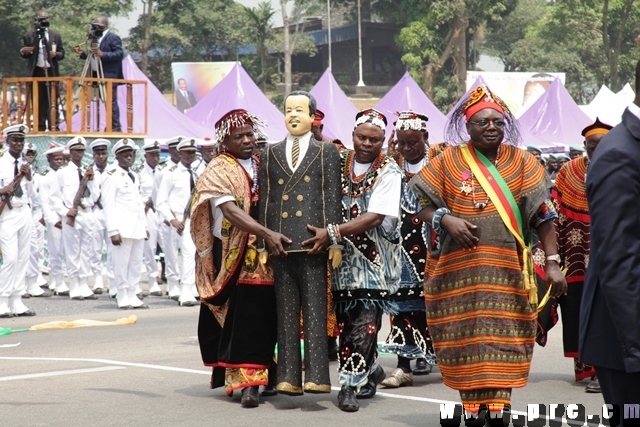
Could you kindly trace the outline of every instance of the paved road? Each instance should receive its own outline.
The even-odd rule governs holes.
[[[133,325],[22,332],[0,337],[0,426],[7,426],[268,426],[329,426],[333,425],[370,426],[438,426],[440,402],[458,402],[458,393],[443,386],[439,373],[415,378],[415,386],[393,390],[381,390],[373,400],[361,401],[361,411],[351,414],[342,413],[336,406],[337,390],[328,395],[307,395],[300,397],[275,396],[264,400],[258,409],[244,409],[239,406],[239,393],[230,399],[220,390],[209,390],[210,370],[202,366],[196,336],[198,308],[179,307],[165,297],[148,297],[150,310],[136,311],[137,323]],[[536,347],[529,384],[526,388],[515,390],[513,397],[514,411],[526,411],[527,403],[562,404],[578,403],[584,405],[587,414],[600,414],[602,402],[601,395],[584,394],[584,383],[576,384],[572,381],[572,361],[562,356],[561,331],[559,326],[552,330],[547,348]],[[32,300],[27,303],[39,313],[33,318],[0,319],[0,327],[21,328],[56,320],[92,319],[110,321],[129,315],[130,311],[118,311],[114,300],[103,294],[98,300],[78,302],[59,297]],[[395,356],[382,354],[380,361],[388,374],[395,366]],[[332,383],[337,386],[336,363],[332,363]],[[378,338],[384,339],[387,329]]]

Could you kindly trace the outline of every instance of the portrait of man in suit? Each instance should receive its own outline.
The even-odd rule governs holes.
[[[38,11],[34,18],[34,29],[26,33],[23,38],[23,46],[20,50],[21,57],[28,60],[27,65],[27,75],[33,77],[59,77],[59,61],[64,60],[65,52],[60,34],[50,29],[49,14],[45,11]],[[49,100],[50,96],[50,86],[46,83],[42,82],[38,84],[38,116],[37,131],[43,131],[47,126],[51,104],[56,104],[56,99]],[[49,123],[49,128],[54,129],[58,123]]]
[[[95,31],[95,35],[100,37],[97,39],[98,47],[91,50],[95,57],[101,61],[104,77],[108,79],[124,79],[122,66],[122,62],[124,55],[121,38],[116,34],[109,30],[109,24],[107,16],[98,16],[91,23]],[[112,95],[112,131],[117,132],[121,132],[120,115],[117,99],[117,85],[114,83]],[[74,51],[83,60],[87,59],[87,53],[78,46],[74,46]]]
[[[180,112],[185,113],[191,108],[195,106],[197,102],[195,95],[190,91],[187,90],[187,83],[184,78],[180,78],[177,82],[178,88],[175,93],[176,101],[176,107]]]

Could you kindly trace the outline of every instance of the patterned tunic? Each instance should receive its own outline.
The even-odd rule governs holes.
[[[516,240],[504,224],[493,203],[489,202],[482,211],[474,206],[473,198],[485,202],[487,195],[471,174],[471,170],[462,156],[460,147],[452,147],[435,158],[412,179],[410,185],[424,204],[450,208],[453,216],[472,222],[478,228],[473,232],[480,239],[476,250],[465,251],[447,232],[440,236],[440,252],[429,253],[427,279],[425,287],[428,321],[444,383],[450,387],[461,391],[463,402],[472,400],[478,403],[509,403],[511,387],[522,387],[526,384],[533,350],[536,327],[536,312],[530,305],[523,284],[520,252]],[[526,225],[530,222],[535,225],[554,216],[546,201],[550,184],[542,167],[533,156],[513,146],[504,144],[500,147],[496,167],[510,189],[519,207]],[[472,192],[464,191],[470,184]]]

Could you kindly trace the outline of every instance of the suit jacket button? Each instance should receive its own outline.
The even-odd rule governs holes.
[[[286,218],[284,219],[288,218],[288,214],[287,212],[283,212],[282,214],[282,218]]]
[[[303,199],[304,199],[302,195],[298,195],[297,198],[298,201],[303,201]]]
[[[310,183],[311,178],[307,175],[304,176],[304,181],[308,183],[309,181]]]
[[[300,211],[298,211],[295,213],[296,217],[302,217],[302,212]]]
[[[278,182],[278,184],[282,185],[284,184],[284,180],[283,179],[279,179]]]
[[[282,198],[285,202],[286,201],[289,199],[289,196],[285,194],[285,196],[284,194]]]

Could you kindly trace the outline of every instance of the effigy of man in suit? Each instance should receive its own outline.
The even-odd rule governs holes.
[[[341,222],[340,194],[340,157],[337,147],[333,144],[317,141],[310,132],[316,108],[316,102],[312,95],[303,91],[293,91],[285,100],[285,120],[289,133],[283,141],[266,148],[262,154],[259,181],[261,187],[259,204],[260,222],[266,227],[287,236],[293,242],[285,247],[287,256],[272,259],[274,274],[278,324],[278,358],[277,391],[289,395],[300,395],[304,393],[330,393],[329,367],[326,331],[327,314],[326,301],[327,255],[324,249],[304,243],[314,235],[309,226],[325,228],[330,224]],[[304,388],[302,382],[302,363],[300,347],[300,314],[302,310],[305,345],[305,377]],[[319,248],[323,250],[320,254],[308,255],[308,251],[319,252]]]

